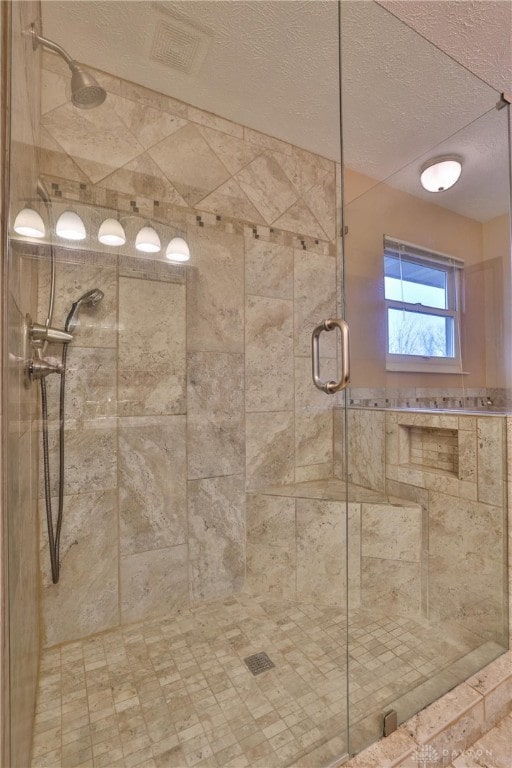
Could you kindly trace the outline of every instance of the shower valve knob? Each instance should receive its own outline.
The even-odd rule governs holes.
[[[62,374],[64,367],[61,362],[55,362],[50,359],[40,358],[36,358],[28,362],[28,373],[31,379],[41,379],[53,373]]]

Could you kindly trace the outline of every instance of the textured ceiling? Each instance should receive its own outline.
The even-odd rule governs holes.
[[[79,60],[283,139],[330,158],[339,158],[337,3],[329,0],[164,0],[160,2],[117,0],[42,0],[44,34],[65,46]],[[439,46],[441,36],[450,54],[462,58],[466,46],[472,45],[471,56],[494,84],[502,76],[501,58],[506,46],[503,7],[510,3],[389,0],[393,15],[375,2],[344,0],[342,8],[344,151],[347,164],[381,181],[411,162],[412,166],[393,178],[393,183],[418,195],[417,168],[423,155],[495,105],[497,93],[394,17],[398,13]],[[450,143],[467,161],[464,190],[461,183],[438,203],[483,220],[506,210],[502,186],[494,181],[503,166],[502,120],[497,117],[480,125],[468,142],[468,133]],[[196,25],[207,37],[210,45],[198,73],[189,76],[150,59],[154,31],[176,17]],[[486,52],[477,54],[475,38]]]
[[[501,91],[509,91],[512,87],[512,0],[466,0],[462,2],[449,2],[441,0],[379,0],[380,4],[492,86]]]

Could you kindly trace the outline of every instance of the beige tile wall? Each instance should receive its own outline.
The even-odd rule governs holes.
[[[500,416],[431,414],[407,411],[385,411],[351,408],[348,413],[349,445],[348,475],[350,480],[378,490],[384,490],[390,495],[419,504],[423,510],[421,568],[422,609],[425,616],[436,620],[457,622],[468,630],[474,630],[497,642],[506,643],[506,519],[506,419]],[[423,427],[430,439],[433,429],[444,435],[456,435],[457,471],[411,464],[411,430],[420,431]],[[387,564],[376,559],[375,553],[365,561],[363,550],[362,569],[362,584],[410,583],[411,575],[404,570],[402,579],[394,570],[391,578],[386,577]],[[342,411],[334,413],[339,434],[343,434]],[[403,527],[399,525],[400,542],[404,534]],[[343,472],[341,464],[337,463],[337,472]]]
[[[347,595],[347,583],[345,563],[339,552],[345,552],[347,528],[350,542],[348,557],[348,603],[350,608],[380,609],[386,603],[386,611],[419,616],[422,609],[422,580],[421,563],[423,530],[421,505],[396,500],[388,501],[383,494],[381,500],[368,504],[354,487],[348,507],[348,526],[345,519],[344,488],[339,484],[338,493],[329,493],[330,500],[326,500],[326,483],[319,481],[310,495],[311,487],[301,484],[289,487],[289,495],[273,495],[264,492],[247,494],[247,549],[246,588],[255,595],[265,593],[303,602],[344,607]]]
[[[138,86],[97,73],[108,92],[107,104],[84,114],[70,106],[68,76],[57,57],[44,54],[41,163],[52,190],[56,212],[72,204],[89,223],[118,209],[129,233],[148,215],[164,233],[185,232],[193,257],[190,267],[180,268],[141,259],[127,244],[119,258],[89,237],[82,253],[60,252],[56,316],[63,320],[73,300],[92,287],[101,287],[106,297],[94,310],[85,310],[70,352],[65,489],[67,508],[76,503],[76,514],[68,514],[61,585],[53,586],[44,573],[45,633],[49,645],[122,623],[167,613],[186,603],[228,595],[243,589],[245,576],[245,489],[333,474],[331,401],[310,391],[310,334],[315,323],[336,312],[336,269],[334,163]],[[116,520],[105,514],[96,548],[90,548],[80,509],[97,492],[118,494]],[[328,376],[336,370],[334,339],[323,340],[323,372]],[[48,279],[41,283],[40,306],[45,307]],[[111,545],[108,557],[100,542]],[[82,598],[77,606],[75,584]]]

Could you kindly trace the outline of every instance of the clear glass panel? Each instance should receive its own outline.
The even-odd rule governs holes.
[[[64,2],[24,4],[27,16],[15,33],[24,50],[14,76],[31,88],[16,90],[25,110],[13,128],[13,139],[35,131],[12,165],[13,177],[23,181],[23,191],[12,193],[12,221],[28,202],[43,218],[46,234],[38,241],[11,231],[12,253],[23,257],[36,276],[29,302],[19,306],[45,329],[52,304],[51,325],[73,337],[39,350],[49,366],[65,365],[65,375],[47,376],[49,484],[43,471],[42,403],[38,380],[22,390],[31,408],[30,474],[36,489],[26,509],[29,538],[16,525],[18,507],[13,507],[13,573],[30,550],[30,583],[41,588],[35,607],[13,590],[17,612],[40,626],[43,650],[33,747],[44,762],[89,761],[92,736],[107,719],[117,735],[100,762],[108,766],[145,749],[144,759],[186,765],[207,761],[283,767],[302,759],[322,766],[347,753],[347,645],[346,512],[342,487],[330,498],[309,497],[316,482],[328,487],[333,479],[333,398],[316,391],[311,380],[310,331],[325,318],[340,315],[339,201],[335,183],[339,144],[337,4],[289,2]],[[87,68],[107,94],[104,102],[88,109],[77,108],[67,62],[57,54],[31,45],[30,22]],[[51,578],[47,516],[50,499],[55,528],[59,508],[63,509],[59,581]],[[70,699],[81,735],[79,754],[61,740]],[[335,339],[322,339],[322,374],[336,377]],[[187,241],[191,259],[178,265],[168,258],[168,245],[177,235]],[[27,752],[33,734],[30,719],[12,719]],[[265,652],[274,666],[254,675],[245,660]],[[20,383],[30,349],[12,348]],[[62,504],[59,500],[59,442],[62,433],[65,447]],[[34,712],[34,677],[24,697],[24,712]],[[32,674],[19,655],[13,662],[17,674]],[[20,487],[19,454],[13,452],[13,475]],[[35,190],[40,176],[48,193],[47,205]],[[123,229],[117,245],[102,235]],[[51,298],[53,260],[56,274],[54,302]],[[14,642],[20,625],[12,623]]]
[[[351,332],[351,381],[346,414],[339,414],[339,429],[346,439],[343,470],[348,483],[382,495],[379,503],[347,504],[358,524],[348,534],[349,556],[361,555],[349,574],[349,628],[350,752],[358,751],[382,734],[384,712],[395,709],[400,723],[501,654],[508,647],[506,557],[506,412],[510,404],[510,217],[507,109],[495,109],[500,96],[373,3],[342,3],[344,206],[345,308]],[[461,178],[451,189],[435,194],[422,190],[418,176],[429,159],[453,154],[464,158]],[[385,239],[412,244],[412,250],[436,253],[457,267],[427,266],[383,254]],[[389,333],[392,353],[406,362],[402,368],[392,366],[386,354]],[[453,370],[435,367],[460,353]]]

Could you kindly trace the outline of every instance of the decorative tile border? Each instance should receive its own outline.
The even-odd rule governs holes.
[[[60,178],[55,176],[45,175],[44,178],[54,202],[60,204],[67,202],[98,208],[112,209],[136,216],[151,218],[155,223],[169,226],[169,221],[177,228],[189,226],[212,227],[229,233],[240,234],[273,243],[334,257],[336,253],[336,244],[332,241],[316,238],[276,227],[263,225],[246,219],[239,219],[225,215],[217,214],[202,210],[198,207],[188,208],[157,200],[141,199],[103,187]]]
[[[442,389],[424,387],[420,389],[368,388],[353,387],[349,391],[348,405],[359,408],[429,410],[449,411],[453,410],[462,411],[475,411],[494,414],[512,410],[512,399],[508,390],[504,388],[482,388],[466,390],[452,388],[448,393]]]

